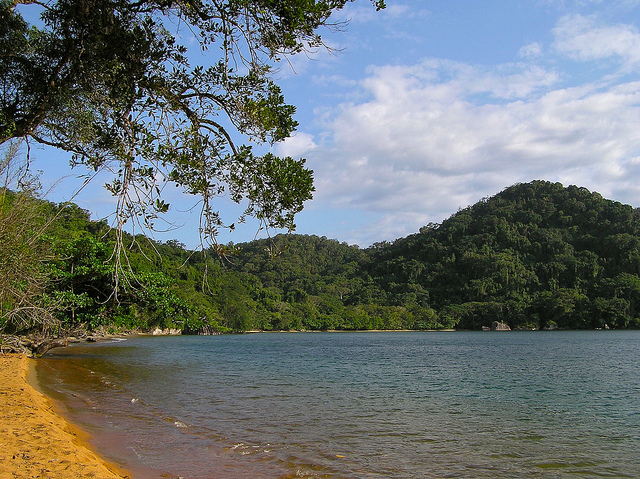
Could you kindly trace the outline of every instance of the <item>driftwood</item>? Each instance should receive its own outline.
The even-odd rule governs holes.
[[[40,357],[51,349],[58,347],[65,347],[68,342],[67,337],[59,338],[47,338],[39,336],[25,336],[3,335],[0,340],[0,349],[2,353],[11,352],[25,354],[29,357],[34,358]]]

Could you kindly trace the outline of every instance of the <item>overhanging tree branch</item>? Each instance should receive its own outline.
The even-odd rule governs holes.
[[[281,58],[324,45],[318,28],[331,27],[330,14],[344,7],[350,0],[193,0],[53,0],[45,4],[35,0],[0,0],[0,100],[0,144],[17,137],[29,137],[39,142],[72,153],[73,163],[97,170],[107,166],[117,174],[110,190],[120,196],[116,227],[122,229],[129,218],[146,225],[169,206],[160,197],[159,179],[172,181],[202,198],[205,239],[213,244],[218,230],[225,224],[212,205],[216,195],[228,191],[233,201],[248,201],[245,213],[256,217],[263,225],[292,229],[294,215],[313,194],[312,173],[303,166],[305,161],[253,155],[251,143],[273,143],[287,138],[296,128],[294,107],[286,104],[279,87],[269,78],[273,67]],[[166,29],[173,19],[186,26],[204,51],[221,50],[210,68],[190,65],[188,52],[175,32]],[[42,5],[41,25],[28,25],[20,10]],[[285,181],[291,167],[296,181]],[[384,7],[384,1],[371,1],[377,9]]]

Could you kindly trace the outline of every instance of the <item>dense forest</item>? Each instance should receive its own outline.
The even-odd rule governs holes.
[[[6,190],[2,192],[0,238],[0,328],[5,335],[25,335],[37,330],[61,335],[80,330],[142,330],[171,328],[190,333],[265,330],[478,329],[500,320],[515,329],[583,328],[636,328],[640,326],[640,211],[583,188],[542,181],[514,185],[459,212],[439,224],[429,224],[411,236],[364,249],[322,237],[302,235],[282,235],[226,247],[224,256],[212,251],[189,251],[177,241],[155,242],[143,237],[126,237],[127,255],[117,274],[114,259],[115,233],[103,222],[89,221],[89,213],[72,204],[58,205]]]
[[[436,310],[441,321],[459,328],[476,329],[497,318],[516,328],[638,328],[638,302],[640,290],[640,212],[630,206],[604,199],[600,194],[575,186],[564,187],[558,183],[535,181],[527,184],[518,184],[459,212],[439,225],[427,225],[419,233],[389,244],[378,244],[367,251],[373,266],[368,270],[374,281],[393,296],[413,295]]]

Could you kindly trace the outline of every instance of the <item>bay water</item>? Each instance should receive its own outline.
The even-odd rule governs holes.
[[[640,331],[558,331],[550,332],[373,332],[351,333],[274,333],[213,336],[138,337],[51,350],[35,367],[42,390],[57,401],[63,414],[90,434],[94,446],[104,457],[131,470],[134,479],[165,478],[206,479],[319,478],[511,478],[640,477]]]

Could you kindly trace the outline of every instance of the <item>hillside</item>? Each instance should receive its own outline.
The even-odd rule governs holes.
[[[640,212],[583,188],[541,181],[515,185],[456,213],[438,225],[431,224],[405,238],[363,249],[323,237],[300,235],[283,235],[230,246],[227,257],[188,251],[178,241],[152,242],[144,238],[128,238],[127,268],[116,282],[112,260],[114,237],[105,223],[90,222],[88,213],[73,205],[58,205],[34,199],[28,200],[31,225],[40,225],[55,215],[55,220],[38,242],[29,227],[17,233],[7,228],[21,203],[8,193],[0,211],[4,217],[0,258],[26,258],[5,271],[0,312],[0,329],[2,333],[24,334],[40,328],[67,330],[106,328],[145,329],[160,327],[196,332],[208,331],[366,329],[479,329],[497,320],[514,328],[636,328],[640,326]],[[19,315],[27,299],[48,322],[41,324]],[[30,285],[13,274],[19,270],[36,276],[38,282]]]
[[[630,206],[604,199],[598,194],[582,188],[541,181],[525,184],[518,184],[457,213],[439,225],[428,225],[418,233],[389,244],[376,245],[368,251],[372,267],[367,271],[384,290],[394,292],[416,290],[428,294],[428,304],[439,312],[440,317],[452,318],[457,327],[476,329],[494,319],[501,319],[513,327],[546,327],[554,324],[561,328],[638,327],[637,305],[640,292],[640,213]]]

